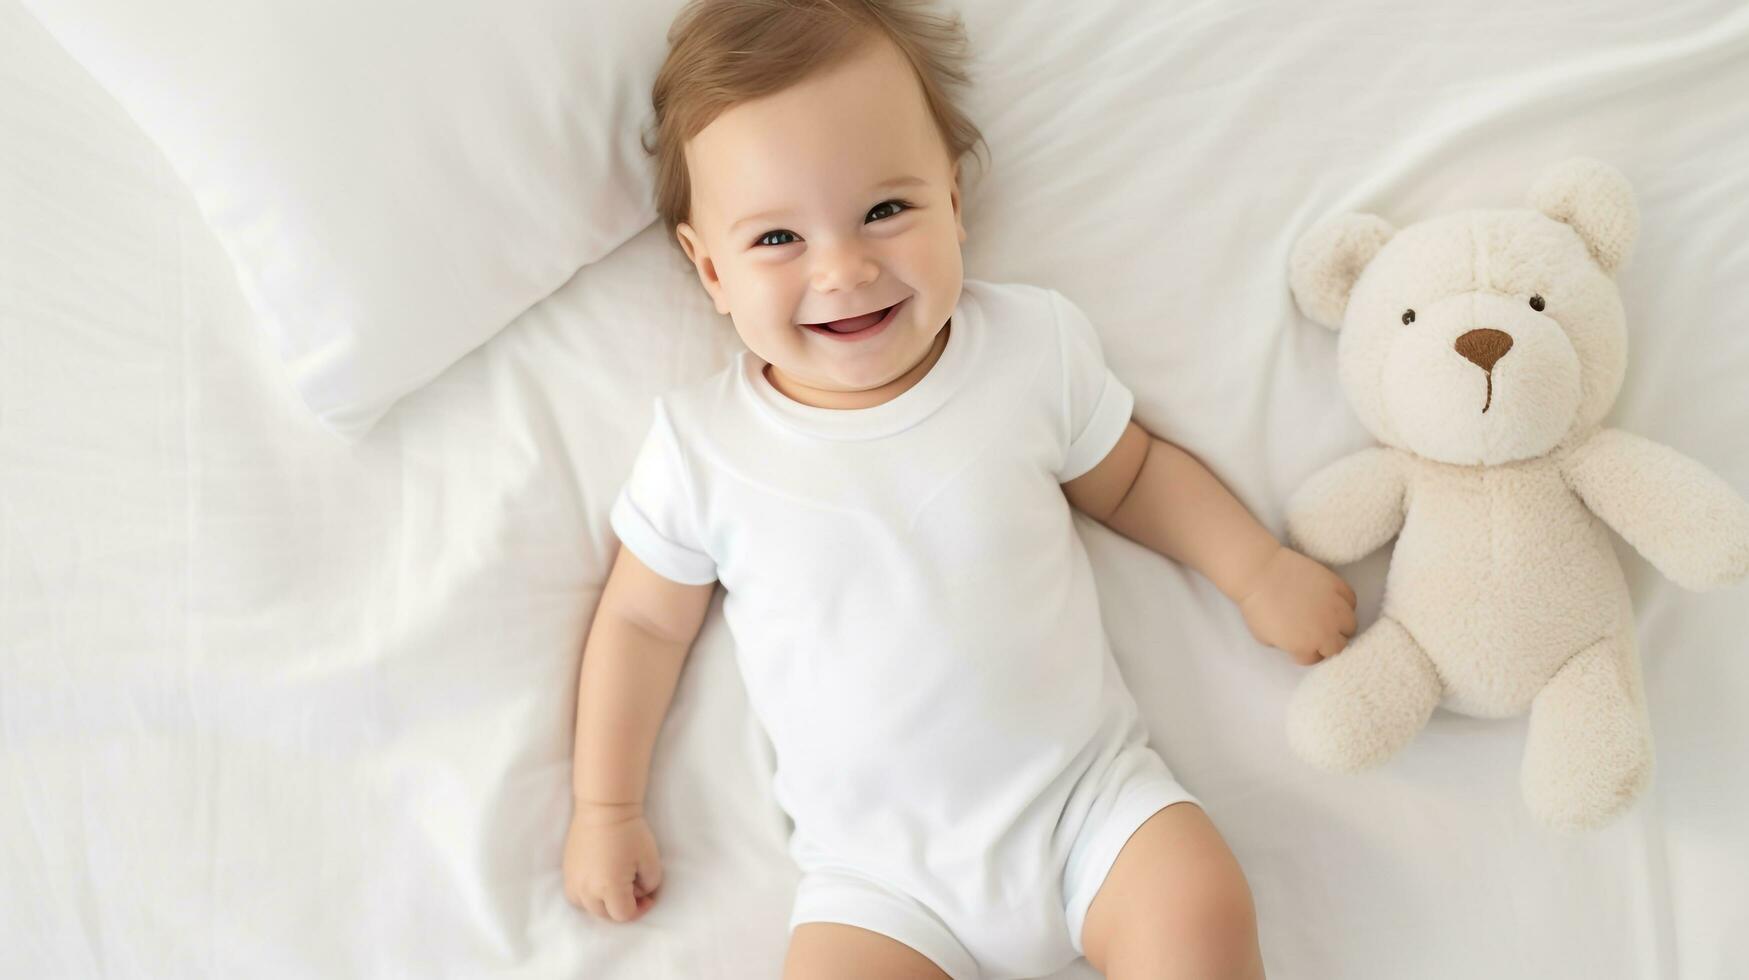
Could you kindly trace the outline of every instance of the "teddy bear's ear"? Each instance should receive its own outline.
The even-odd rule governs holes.
[[[1531,206],[1549,216],[1574,228],[1604,270],[1613,274],[1628,257],[1638,231],[1638,212],[1631,186],[1620,171],[1596,159],[1575,158],[1550,168],[1535,183],[1528,196]]]
[[[1395,227],[1376,215],[1350,212],[1338,215],[1315,226],[1297,241],[1290,257],[1290,286],[1300,309],[1313,320],[1332,329],[1340,329],[1351,291],[1363,271],[1395,232]]]

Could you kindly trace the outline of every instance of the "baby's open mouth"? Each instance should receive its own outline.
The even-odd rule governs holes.
[[[809,323],[803,325],[814,331],[841,335],[857,333],[881,323],[889,313],[901,305],[902,301],[885,308],[857,316],[820,323]]]

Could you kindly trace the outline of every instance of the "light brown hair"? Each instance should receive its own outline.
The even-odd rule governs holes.
[[[953,164],[984,141],[979,130],[956,104],[953,89],[969,85],[967,42],[959,16],[930,12],[924,0],[693,0],[680,13],[668,32],[669,52],[652,88],[655,115],[654,146],[645,140],[643,149],[656,158],[656,208],[673,242],[678,224],[690,219],[691,187],[684,151],[686,143],[725,110],[737,104],[783,90],[857,50],[872,37],[889,39],[912,65]]]

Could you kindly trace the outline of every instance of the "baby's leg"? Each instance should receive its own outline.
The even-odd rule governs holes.
[[[1086,913],[1081,944],[1089,961],[1110,980],[1176,978],[1258,980],[1264,976],[1252,896],[1236,859],[1202,809],[1193,803],[1179,803],[1155,812],[1126,842]]]
[[[914,898],[849,868],[821,867],[803,871],[790,921],[790,940],[783,980],[975,980],[979,972],[976,961],[949,928],[935,913]]]
[[[792,932],[782,976],[784,980],[945,980],[947,974],[921,953],[885,935],[855,926],[832,922],[815,921],[798,924]]]

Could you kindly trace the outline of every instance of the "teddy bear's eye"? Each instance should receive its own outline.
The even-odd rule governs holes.
[[[1540,294],[1535,294],[1529,300],[1529,304],[1533,310],[1540,312],[1545,309],[1545,301]]]
[[[1402,321],[1405,325],[1412,324],[1415,320],[1416,315],[1414,309],[1406,309],[1402,315]]]

